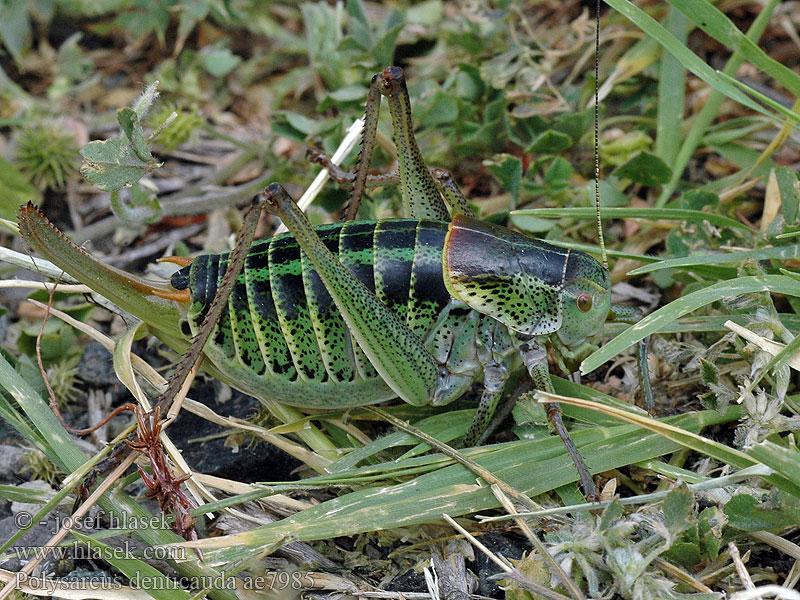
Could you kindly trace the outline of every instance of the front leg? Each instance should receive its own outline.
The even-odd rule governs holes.
[[[546,407],[547,415],[570,455],[577,469],[584,495],[589,500],[595,500],[598,496],[596,487],[585,463],[580,455],[574,442],[563,424],[560,406],[556,403],[548,403]],[[520,353],[534,384],[535,389],[549,393],[554,393],[549,371],[546,352],[544,346],[536,342],[535,338],[523,339],[519,346]]]
[[[282,220],[311,261],[352,334],[370,361],[389,387],[405,401],[413,405],[424,405],[430,402],[436,389],[439,376],[436,362],[419,337],[371,292],[327,249],[295,202],[280,185],[272,183],[258,199],[269,212]]]

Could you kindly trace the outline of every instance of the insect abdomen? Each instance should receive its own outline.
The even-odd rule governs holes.
[[[228,303],[206,348],[217,356],[217,367],[222,370],[227,364],[240,373],[242,368],[261,379],[303,383],[337,383],[376,379],[378,375],[352,338],[338,310],[310,262],[289,234],[254,243]],[[423,340],[450,299],[443,282],[441,256],[448,224],[442,222],[401,219],[370,222],[358,221],[319,227],[317,231],[323,241],[367,288],[403,319]],[[227,265],[228,254],[199,256],[193,264],[177,272],[171,281],[176,289],[190,288],[191,304],[186,316],[192,333],[197,331],[215,295]]]

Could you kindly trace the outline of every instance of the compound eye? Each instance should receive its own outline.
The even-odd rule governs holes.
[[[592,296],[587,293],[582,293],[576,298],[578,308],[583,312],[589,311],[592,307]]]

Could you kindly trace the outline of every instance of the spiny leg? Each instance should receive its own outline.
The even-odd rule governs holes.
[[[404,401],[414,405],[424,405],[430,401],[437,387],[438,371],[436,362],[419,337],[371,292],[327,249],[295,202],[280,185],[272,183],[259,198],[267,211],[281,219],[312,262],[351,332],[372,364],[384,380]]]
[[[388,67],[378,78],[378,85],[381,93],[387,98],[393,125],[393,136],[397,149],[402,195],[406,214],[413,218],[422,218],[442,220],[449,220],[449,215],[436,183],[424,161],[418,146],[415,136],[409,96],[403,72],[399,67]]]
[[[516,352],[513,341],[503,326],[493,319],[483,318],[476,334],[477,358],[483,368],[483,392],[473,421],[464,438],[464,446],[470,447],[476,445],[487,429],[495,413],[512,370],[511,359]]]
[[[447,209],[436,182],[423,159],[415,138],[409,97],[402,69],[398,67],[390,67],[373,77],[368,95],[362,146],[353,185],[353,191],[345,213],[346,220],[353,219],[358,210],[366,184],[368,169],[375,143],[380,95],[386,96],[390,111],[393,125],[393,135],[398,154],[400,184],[405,216],[446,221],[450,219]]]
[[[208,311],[188,351],[170,380],[167,388],[161,395],[156,403],[156,409],[165,410],[167,406],[177,395],[195,364],[202,354],[202,350],[206,342],[211,335],[224,309],[227,305],[229,296],[244,265],[245,260],[252,244],[260,215],[260,207],[252,205],[246,214],[237,239],[237,243],[228,263],[222,282]]]
[[[188,510],[197,507],[181,488],[181,483],[189,477],[174,478],[159,438],[161,429],[160,414],[176,397],[183,387],[195,364],[202,357],[202,351],[228,301],[229,296],[242,269],[253,240],[260,215],[260,208],[252,205],[246,215],[222,282],[201,326],[188,351],[181,361],[163,393],[159,396],[151,415],[145,415],[141,410],[137,411],[137,422],[138,442],[127,442],[132,449],[143,451],[149,458],[153,471],[153,477],[148,476],[140,467],[140,475],[151,496],[157,498],[163,512],[173,514],[175,518],[175,531],[187,539],[197,539],[192,518]],[[167,260],[181,264],[184,260]]]
[[[463,446],[468,447],[475,446],[482,437],[493,417],[503,393],[505,385],[509,377],[509,370],[506,365],[493,362],[484,366],[484,373],[483,390],[475,417],[464,437]]]
[[[564,425],[561,416],[561,409],[557,403],[547,404],[546,410],[548,417],[565,446],[577,469],[584,495],[589,500],[594,500],[598,498],[597,490],[589,471]],[[520,351],[524,362],[533,381],[534,388],[549,393],[554,393],[547,362],[545,348],[532,340],[524,341],[520,346]]]
[[[350,198],[344,210],[344,221],[354,220],[358,211],[366,185],[369,167],[376,142],[377,128],[380,104],[380,95],[378,79],[379,75],[375,74],[371,81],[366,103],[361,145]]]

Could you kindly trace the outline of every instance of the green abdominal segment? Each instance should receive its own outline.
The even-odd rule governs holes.
[[[372,404],[397,395],[384,383],[354,339],[308,257],[288,233],[253,244],[226,307],[204,351],[224,380],[243,391],[292,405],[313,408],[342,407]],[[444,284],[442,272],[442,252],[448,223],[427,220],[395,219],[379,221],[354,221],[315,228],[323,242],[353,274],[423,340],[434,340],[433,332],[452,303]],[[200,256],[189,266],[177,271],[171,280],[175,289],[190,289],[191,301],[185,318],[192,335],[197,332],[221,282],[230,254]]]

